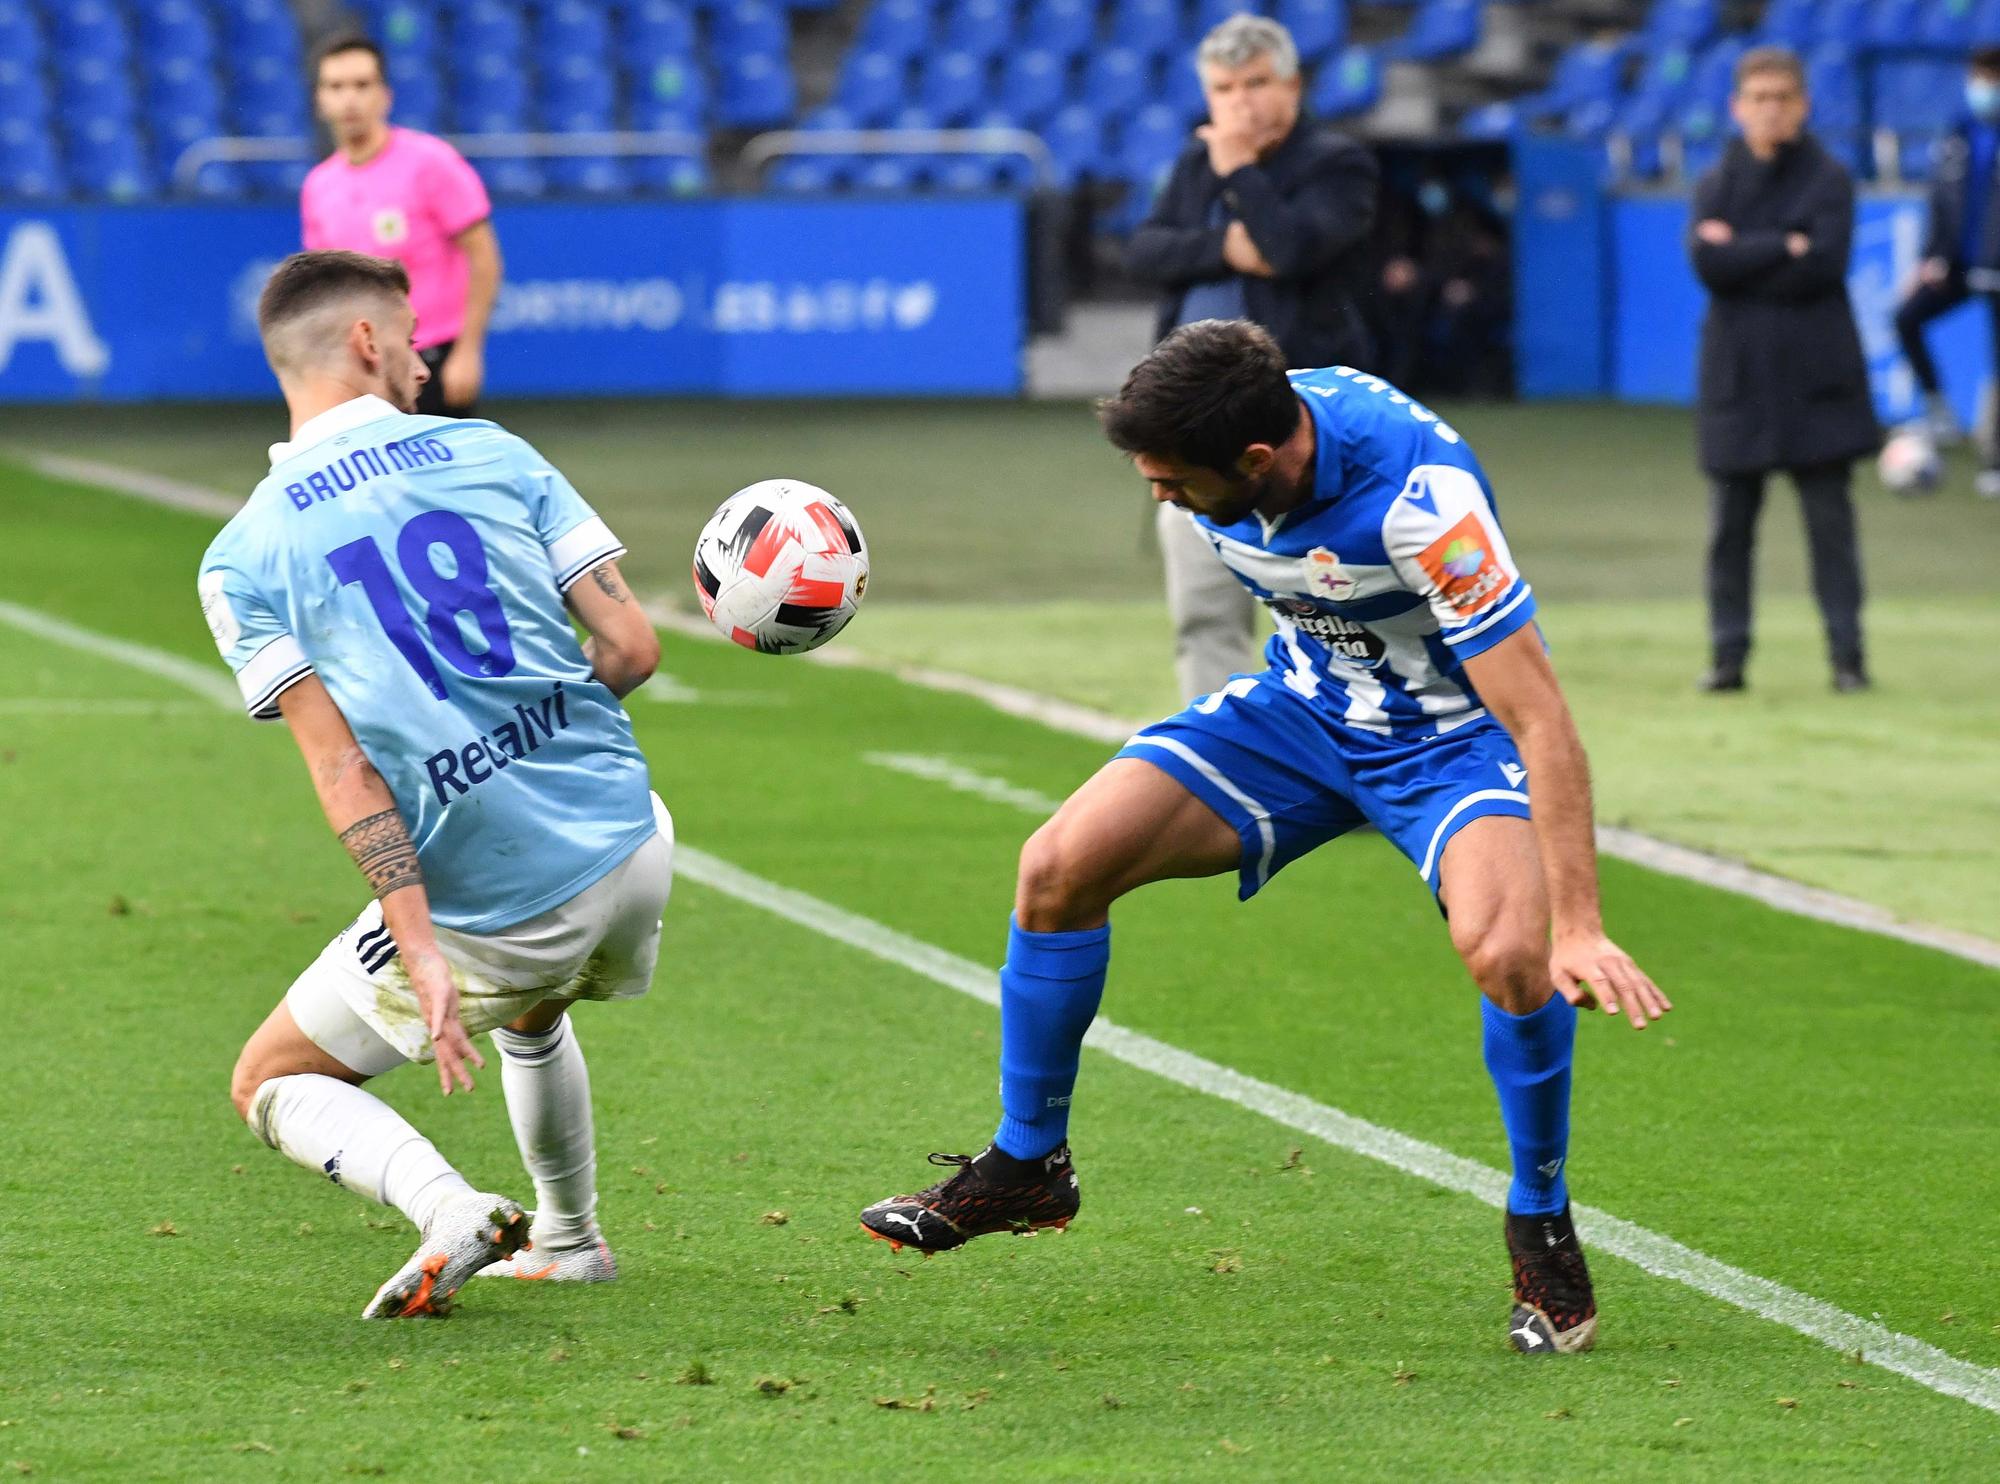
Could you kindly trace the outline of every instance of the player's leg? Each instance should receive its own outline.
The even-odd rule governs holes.
[[[1453,945],[1482,993],[1483,1051],[1498,1097],[1513,1165],[1504,1226],[1514,1271],[1515,1305],[1509,1324],[1510,1343],[1527,1354],[1569,1352],[1590,1348],[1597,1330],[1594,1291],[1570,1217],[1566,1178],[1572,1057],[1577,1011],[1555,989],[1549,970],[1550,913],[1534,829],[1527,818],[1490,815],[1473,819],[1448,839],[1438,868],[1440,897],[1447,913]]]
[[[1821,613],[1835,689],[1847,692],[1868,688],[1861,618],[1864,590],[1851,488],[1851,466],[1846,460],[1792,470],[1808,539],[1813,589]]]
[[[1927,325],[1966,299],[1962,276],[1955,275],[1944,284],[1918,284],[1898,307],[1895,316],[1895,331],[1903,353],[1926,399],[1925,423],[1934,440],[1943,443],[1955,442],[1962,435],[1942,388],[1941,381],[1925,335]]]
[[[1711,483],[1710,528],[1707,555],[1707,589],[1712,665],[1700,683],[1704,690],[1725,692],[1743,689],[1744,669],[1752,639],[1753,577],[1756,526],[1764,495],[1764,477],[1760,474],[1713,475]]]

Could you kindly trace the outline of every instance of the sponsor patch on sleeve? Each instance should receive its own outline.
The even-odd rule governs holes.
[[[1469,618],[1488,606],[1510,586],[1513,578],[1498,556],[1498,543],[1477,513],[1468,513],[1418,554],[1418,564],[1436,587],[1439,596],[1460,618]]]

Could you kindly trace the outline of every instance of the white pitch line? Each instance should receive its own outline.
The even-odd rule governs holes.
[[[1960,1359],[1929,1344],[1708,1256],[1662,1235],[1585,1205],[1573,1209],[1582,1234],[1598,1249],[1843,1351],[1860,1351],[1869,1362],[1991,1412],[2000,1413],[2000,1373]],[[1084,1044],[1136,1068],[1267,1117],[1281,1124],[1437,1185],[1502,1209],[1508,1182],[1501,1172],[1099,1018],[1090,1029]],[[999,1003],[995,971],[828,903],[761,878],[684,844],[676,852],[676,873],[992,1006]],[[57,641],[184,684],[231,712],[240,708],[235,689],[176,656],[100,635],[15,605],[0,603],[0,619]]]
[[[0,600],[0,622],[51,642],[122,663],[178,685],[220,705],[241,709],[237,687],[222,674],[175,655],[85,629],[40,611]],[[189,600],[191,608],[195,600],[191,592]]]
[[[1932,1390],[2000,1414],[2000,1370],[1985,1369],[1912,1337],[1706,1255],[1679,1242],[1590,1206],[1572,1207],[1580,1231],[1594,1250],[1621,1257],[1656,1277],[1666,1278],[1845,1352],[1860,1351],[1868,1363],[1898,1373]],[[1382,1127],[1100,1018],[1092,1026],[1084,1044],[1125,1064],[1256,1113],[1287,1127],[1502,1210],[1509,1182],[1502,1172],[1394,1130]],[[998,1001],[997,972],[826,902],[771,882],[685,844],[677,848],[675,873],[989,1005]]]
[[[870,752],[862,755],[865,763],[941,784],[955,791],[1015,808],[1025,813],[1046,817],[1057,809],[1061,802],[1038,792],[977,771],[940,756],[925,754]]]
[[[120,466],[66,456],[16,448],[7,451],[7,456],[50,478],[89,485],[187,511],[228,519],[241,508],[245,500],[188,483]]]

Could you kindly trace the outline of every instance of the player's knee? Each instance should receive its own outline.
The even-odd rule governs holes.
[[[1504,925],[1496,924],[1453,933],[1454,945],[1471,976],[1486,995],[1511,1013],[1524,1013],[1536,1007],[1539,991],[1545,986],[1548,973],[1548,948],[1527,932]]]
[[[1090,924],[1090,920],[1104,910],[1071,829],[1060,817],[1044,824],[1026,841],[1020,856],[1015,907],[1016,922],[1029,932],[1063,931]]]
[[[245,1046],[232,1071],[229,1090],[230,1101],[239,1117],[248,1124],[257,1091],[267,1079],[259,1059],[255,1058],[251,1047]]]

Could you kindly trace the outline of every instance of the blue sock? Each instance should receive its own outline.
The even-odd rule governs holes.
[[[1543,1007],[1527,1015],[1514,1016],[1482,996],[1484,1058],[1498,1092],[1503,1122],[1512,1151],[1513,1176],[1509,1191],[1508,1211],[1523,1215],[1558,1214],[1569,1200],[1564,1172],[1569,1130],[1570,1071],[1577,1011],[1557,993]]]
[[[1002,1152],[1018,1159],[1037,1159],[1056,1149],[1067,1138],[1070,1098],[1078,1072],[1082,1040],[1100,1004],[1109,960],[1110,925],[1083,931],[1040,933],[1026,931],[1010,921],[1008,950],[1001,976],[1001,1096],[1003,1115],[993,1142]]]

